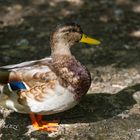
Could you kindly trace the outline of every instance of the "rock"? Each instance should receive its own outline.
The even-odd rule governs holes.
[[[140,91],[137,91],[137,92],[133,94],[133,97],[138,104],[140,105]]]

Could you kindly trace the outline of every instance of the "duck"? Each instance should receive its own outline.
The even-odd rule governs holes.
[[[80,102],[80,101],[86,94],[90,87],[91,83],[91,78],[90,73],[87,68],[76,59],[71,53],[71,49],[76,43],[81,42],[88,44],[99,45],[100,41],[90,37],[85,34],[82,30],[81,26],[75,23],[69,23],[65,24],[62,24],[56,27],[56,29],[52,33],[50,37],[50,41],[51,53],[50,57],[46,57],[39,60],[28,61],[18,64],[3,66],[0,67],[0,105],[5,108],[7,108],[19,113],[29,114],[32,122],[33,127],[37,130],[44,130],[49,132],[58,131],[59,122],[52,122],[44,121],[42,117],[45,115],[49,115],[58,113],[63,112],[72,108]]]

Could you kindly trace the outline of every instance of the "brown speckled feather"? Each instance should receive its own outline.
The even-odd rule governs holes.
[[[74,91],[71,91],[75,94],[75,98],[79,100],[84,94],[86,94],[91,84],[91,78],[90,74],[86,68],[86,67],[81,64],[81,63],[76,60],[74,56],[62,56],[56,55],[54,59],[53,58],[53,63],[54,71],[57,76],[59,75],[61,78],[61,82],[63,86],[68,87],[73,87]]]
[[[47,58],[40,61],[35,61],[31,63],[29,62],[28,64],[27,62],[16,65],[14,65],[3,67],[0,68],[0,81],[1,91],[3,86],[5,88],[5,84],[15,81],[21,81],[25,82],[27,87],[28,87],[28,90],[18,92],[18,100],[20,104],[25,105],[26,105],[26,98],[29,97],[36,99],[34,100],[42,101],[44,96],[43,94],[46,94],[47,88],[53,88],[54,85],[57,78],[54,72],[53,73],[49,67],[49,66],[51,58]],[[7,93],[6,94],[7,89],[6,91],[4,90],[5,92],[5,95],[7,95],[10,97],[12,93],[11,94]]]

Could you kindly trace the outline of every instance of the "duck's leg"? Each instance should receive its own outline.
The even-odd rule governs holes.
[[[32,122],[32,126],[33,125],[35,129],[40,130],[42,130],[50,132],[57,131],[58,129],[58,125],[59,127],[58,123],[58,122],[53,123],[55,122],[51,122],[43,121],[42,119],[42,115],[36,115],[32,113],[31,112],[30,117]]]

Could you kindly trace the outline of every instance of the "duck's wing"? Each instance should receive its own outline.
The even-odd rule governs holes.
[[[51,58],[47,58],[43,59],[35,61],[26,62],[19,64],[15,65],[3,66],[5,67],[0,67],[0,95],[2,95],[0,101],[1,102],[0,104],[6,107],[8,105],[3,101],[8,99],[8,100],[12,101],[12,105],[14,102],[14,106],[11,107],[11,104],[7,107],[12,109],[13,109],[20,112],[21,110],[21,106],[26,106],[26,109],[28,105],[27,103],[27,99],[31,98],[33,101],[40,100],[40,101],[46,99],[51,94],[50,91],[52,92],[54,87],[58,82],[57,77],[50,67],[51,67]],[[28,110],[24,111],[23,112],[27,112],[27,111]]]
[[[36,79],[43,78],[41,79],[45,78],[42,76],[46,74],[44,73],[52,72],[50,68],[49,67],[51,60],[51,58],[44,58],[44,59],[32,61],[24,62],[19,64],[11,65],[4,66],[0,67],[0,84],[5,84],[12,81],[26,81],[24,82],[28,81],[28,82],[33,80],[35,77]]]

